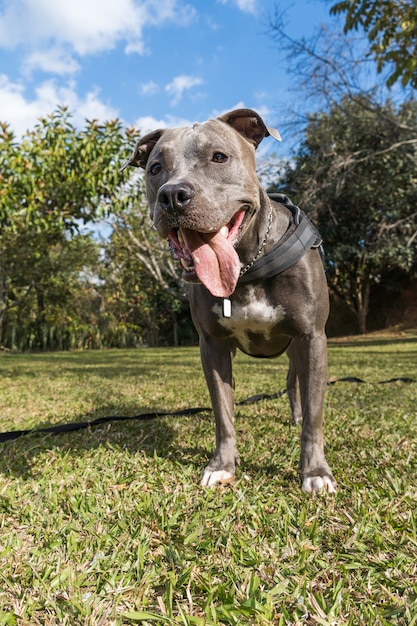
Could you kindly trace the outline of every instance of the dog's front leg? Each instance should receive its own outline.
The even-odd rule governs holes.
[[[235,476],[235,468],[239,461],[236,445],[236,439],[234,423],[234,395],[232,371],[232,361],[234,354],[223,341],[212,337],[200,337],[200,348],[202,364],[210,395],[216,424],[216,447],[214,456],[202,474],[201,486],[210,486],[222,481],[227,481]]]
[[[287,351],[289,358],[289,367],[287,375],[287,393],[289,398],[292,416],[294,424],[298,425],[302,424],[302,413],[300,397],[299,390],[298,381],[295,364],[293,360],[290,355],[290,351]]]
[[[300,461],[302,484],[302,490],[308,492],[315,492],[324,489],[333,493],[336,489],[336,484],[324,453],[322,415],[327,379],[327,342],[324,334],[312,334],[299,339],[294,339],[288,351],[299,380],[302,412],[301,454]]]

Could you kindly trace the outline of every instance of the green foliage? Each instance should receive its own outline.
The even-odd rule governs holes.
[[[72,126],[70,112],[62,108],[44,119],[19,142],[3,123],[0,130],[0,345],[12,350],[119,347],[194,343],[196,339],[188,309],[187,298],[177,265],[172,258],[166,242],[158,237],[149,218],[144,196],[143,177],[136,171],[119,175],[119,166],[130,152],[135,133],[129,129],[123,130],[118,120],[105,123],[89,122],[80,130]],[[376,108],[368,98],[344,99],[329,112],[310,117],[306,138],[295,160],[295,169],[289,168],[284,182],[290,189],[296,185],[300,205],[317,209],[317,221],[326,240],[329,282],[333,290],[345,299],[358,316],[364,329],[370,298],[370,286],[385,279],[386,272],[400,269],[408,274],[413,271],[415,261],[416,147],[416,105],[410,102],[397,109],[390,105]],[[92,226],[104,217],[112,227],[111,237],[100,243],[78,231],[85,224]]]
[[[0,278],[2,290],[2,301],[0,305],[1,337],[3,344],[13,349],[43,349],[55,347],[60,349],[74,347],[74,339],[82,334],[80,326],[83,322],[89,325],[93,321],[86,300],[92,305],[97,301],[98,295],[85,273],[86,268],[97,268],[99,256],[98,246],[90,238],[80,235],[67,238],[56,230],[49,230],[39,233],[29,228],[23,228],[16,232],[9,232],[7,237],[3,237],[3,245],[0,251]]]
[[[328,388],[325,418],[326,452],[340,486],[336,496],[302,494],[298,477],[299,430],[291,424],[287,397],[239,407],[236,420],[241,458],[237,484],[205,490],[198,487],[199,475],[214,447],[214,426],[211,414],[177,418],[161,418],[151,422],[120,422],[60,436],[32,435],[0,445],[0,623],[37,626],[195,624],[203,626],[312,624],[347,626],[412,626],[417,612],[417,546],[415,409],[417,397],[416,384],[373,384],[397,376],[417,377],[417,336],[380,337],[329,344],[329,377],[358,376],[368,384],[337,383]],[[14,355],[0,354],[2,430],[26,428],[112,414],[134,415],[150,409],[177,409],[210,403],[196,348]],[[256,361],[238,352],[235,371],[237,400],[263,391],[270,393],[285,386],[286,359]]]
[[[179,345],[179,343],[194,343],[195,335],[189,311],[188,301],[182,289],[180,293],[181,299],[177,298],[177,290],[180,282],[179,271],[175,268],[177,279],[164,275],[170,261],[166,258],[170,254],[166,242],[161,240],[152,227],[149,219],[144,219],[143,211],[144,207],[137,204],[133,220],[129,211],[123,211],[123,217],[104,246],[105,264],[102,274],[104,280],[103,291],[106,297],[106,309],[110,316],[118,320],[118,328],[122,323],[125,328],[135,328],[138,336],[142,338],[142,343],[153,346],[161,344]],[[146,240],[147,249],[143,248],[140,242]]]
[[[118,183],[118,167],[129,150],[121,123],[117,120],[100,125],[96,120],[86,122],[85,128],[79,132],[71,123],[69,112],[64,106],[51,115],[41,119],[35,128],[27,133],[19,145],[5,124],[1,124],[0,147],[1,190],[0,197],[0,225],[14,229],[24,222],[37,230],[56,228],[74,229],[79,220],[86,223],[96,219],[99,209],[110,202],[114,188]],[[133,135],[130,129],[127,133],[128,138]]]
[[[184,291],[165,242],[161,241],[151,226],[144,201],[142,179],[133,172],[131,178],[119,174],[120,166],[130,154],[135,134],[132,129],[123,129],[119,120],[98,124],[97,120],[87,122],[81,131],[72,125],[69,111],[63,107],[44,119],[18,143],[6,124],[0,124],[0,344],[11,349],[96,348],[112,346],[126,347],[146,343],[181,342],[180,327],[186,328],[185,342],[194,339]],[[100,245],[90,237],[78,233],[85,224],[93,225],[101,219],[108,219],[113,228],[113,235]]]
[[[417,104],[413,102],[404,104],[397,109],[390,103],[378,107],[370,99],[363,97],[352,99],[346,97],[330,110],[310,117],[303,142],[296,156],[294,166],[288,169],[282,185],[291,193],[294,189],[301,205],[311,210],[325,242],[327,270],[330,286],[350,307],[357,316],[360,329],[364,333],[370,302],[370,288],[395,270],[411,272],[416,261],[417,195]]]
[[[118,119],[102,125],[93,120],[79,130],[72,125],[70,114],[66,108],[61,108],[41,121],[19,143],[4,123],[0,128],[0,343],[12,349],[33,349],[83,347],[100,347],[104,345],[131,345],[140,342],[144,331],[136,320],[126,325],[126,313],[119,304],[116,308],[111,306],[115,294],[104,288],[104,268],[98,245],[91,239],[78,233],[80,226],[97,221],[124,204],[123,179],[119,174],[119,166],[130,152],[134,133],[130,128],[124,131]],[[137,280],[136,288],[140,290],[141,280]]]
[[[116,199],[112,206],[112,234],[104,245],[106,291],[112,299],[114,313],[118,309],[118,318],[124,319],[127,324],[135,323],[141,330],[148,345],[158,345],[160,341],[176,345],[182,342],[193,343],[195,339],[185,288],[178,265],[173,259],[167,242],[158,236],[149,215],[149,209],[144,200],[144,183],[143,178],[134,174],[124,187],[122,192]]]
[[[387,84],[391,87],[396,81],[400,80],[403,86],[410,84],[413,88],[417,88],[417,6],[414,0],[344,0],[332,6],[331,14],[345,14],[345,32],[361,27],[367,35],[370,45],[370,53],[377,62],[378,71],[382,71],[385,67],[394,68],[388,79]]]

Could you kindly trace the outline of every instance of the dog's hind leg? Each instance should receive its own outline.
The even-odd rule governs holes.
[[[291,354],[299,382],[302,412],[301,452],[300,465],[303,491],[314,492],[324,489],[330,492],[336,491],[336,484],[324,453],[322,415],[327,379],[327,341],[324,333],[314,333],[292,340]]]

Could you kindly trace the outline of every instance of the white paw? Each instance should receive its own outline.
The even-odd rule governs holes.
[[[224,470],[213,471],[206,469],[203,473],[200,483],[200,485],[204,487],[208,487],[213,486],[218,483],[226,484],[235,482],[235,478],[234,474]]]
[[[308,477],[303,480],[302,487],[303,492],[313,493],[323,489],[330,493],[334,493],[336,490],[335,486],[330,477],[326,476],[314,476],[312,477]]]

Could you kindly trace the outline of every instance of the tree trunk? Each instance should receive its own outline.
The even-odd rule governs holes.
[[[179,344],[178,339],[178,323],[176,311],[172,310],[171,311],[171,315],[173,327],[173,341],[174,347],[178,347]]]
[[[358,290],[356,301],[356,317],[357,317],[359,333],[364,335],[367,331],[367,318],[369,310],[370,288],[370,283],[366,282],[363,286],[363,283]]]

